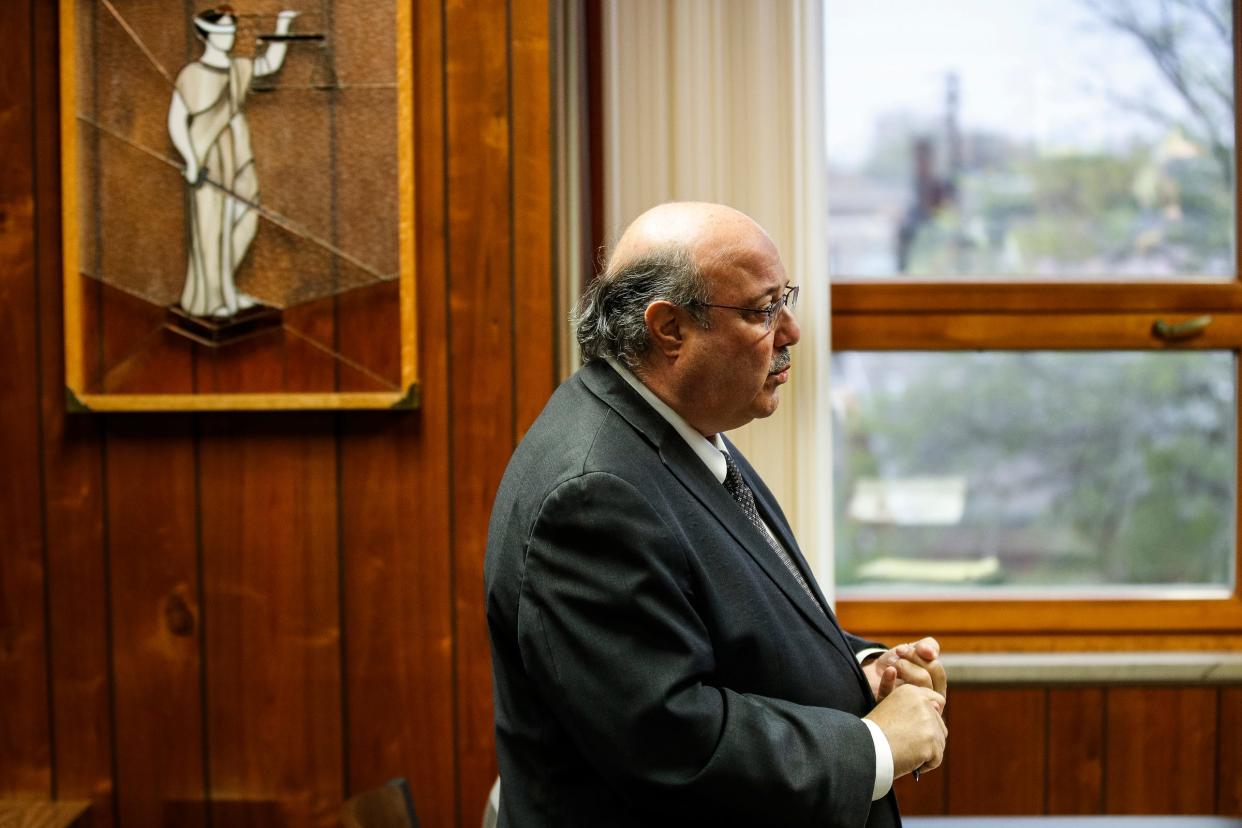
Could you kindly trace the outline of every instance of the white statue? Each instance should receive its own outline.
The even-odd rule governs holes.
[[[185,311],[195,316],[226,318],[257,304],[257,299],[237,290],[234,276],[257,232],[259,187],[243,107],[253,78],[277,73],[283,64],[288,44],[279,40],[270,41],[262,53],[253,59],[230,56],[237,33],[237,18],[229,6],[199,13],[192,21],[197,35],[206,44],[202,56],[179,71],[168,114],[168,129],[173,144],[185,161],[184,175],[191,188],[189,215],[190,242],[186,279],[180,302]],[[297,12],[286,10],[278,14],[275,35],[286,35]]]

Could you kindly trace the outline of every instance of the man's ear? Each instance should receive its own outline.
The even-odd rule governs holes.
[[[667,358],[674,358],[682,348],[685,320],[683,308],[662,299],[650,304],[646,309],[644,316],[652,347]]]

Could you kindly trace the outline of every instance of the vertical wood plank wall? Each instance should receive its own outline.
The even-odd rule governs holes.
[[[923,776],[917,783],[907,776],[895,783],[904,814],[917,815],[1217,814],[1242,817],[1242,688],[1231,686],[979,687],[951,688],[946,716],[950,734],[945,761],[938,771]]]
[[[554,387],[551,131],[547,2],[415,3],[418,312],[422,406],[417,412],[65,416],[60,281],[56,4],[22,0],[0,15],[0,639],[0,796],[92,799],[92,825],[332,825],[341,800],[400,774],[410,779],[424,826],[476,826],[494,772],[488,654],[481,602],[481,566],[489,503],[511,448]],[[906,813],[1242,813],[1242,687],[961,688],[952,693],[950,752],[942,771],[898,783]]]
[[[48,0],[18,0],[0,16],[0,638],[0,797],[91,799],[93,825],[334,825],[343,799],[399,775],[409,778],[424,826],[477,826],[496,769],[492,746],[489,656],[482,610],[481,568],[490,502],[510,452],[554,387],[552,165],[548,2],[415,2],[415,137],[419,344],[422,405],[416,412],[65,415],[61,310],[57,4]]]

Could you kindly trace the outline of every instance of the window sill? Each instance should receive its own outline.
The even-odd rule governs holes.
[[[1151,652],[1003,653],[947,653],[942,657],[950,679],[950,686],[969,684],[1148,684],[1152,683],[1207,684],[1242,683],[1242,653],[1223,651],[1188,652]]]

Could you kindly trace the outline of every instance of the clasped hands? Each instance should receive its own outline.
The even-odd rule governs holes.
[[[947,735],[947,727],[943,719],[947,690],[947,673],[939,660],[940,646],[934,638],[928,637],[913,643],[901,644],[880,654],[863,666],[878,704],[866,717],[878,725],[885,735],[893,754],[895,778],[917,770],[921,771],[934,769],[941,764]]]

